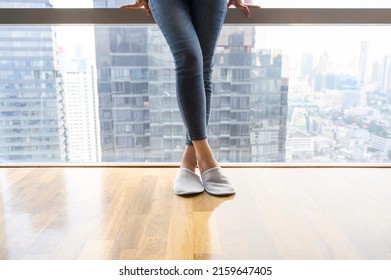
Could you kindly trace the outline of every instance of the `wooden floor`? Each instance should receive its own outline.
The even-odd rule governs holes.
[[[172,185],[176,172],[174,168],[0,168],[0,259],[237,259],[391,259],[391,168],[226,168],[225,172],[236,187],[237,195],[229,197],[215,197],[205,193],[191,197],[180,197],[173,194]]]

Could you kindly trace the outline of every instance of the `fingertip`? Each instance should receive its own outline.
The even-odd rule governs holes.
[[[247,18],[250,18],[250,11],[248,7],[246,7],[246,12]]]

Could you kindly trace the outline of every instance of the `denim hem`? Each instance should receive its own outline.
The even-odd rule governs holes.
[[[193,142],[191,141],[203,140],[208,138],[205,136],[202,137],[198,137],[200,138],[190,140],[190,141],[187,139],[186,138],[185,145],[188,145],[193,146]]]
[[[191,141],[194,141],[207,139],[207,137],[205,136],[201,136],[203,137],[192,138]]]

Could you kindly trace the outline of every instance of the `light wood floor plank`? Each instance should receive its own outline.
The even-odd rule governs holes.
[[[171,189],[177,168],[118,168],[114,167],[100,168],[0,168],[0,259],[259,259],[391,259],[391,172],[388,168],[226,168],[225,172],[236,187],[237,192],[234,196],[218,197],[205,193],[188,197],[176,196]]]

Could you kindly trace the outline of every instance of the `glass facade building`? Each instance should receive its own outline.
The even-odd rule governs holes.
[[[175,83],[175,73],[173,59],[163,36],[157,26],[129,27],[99,27],[95,28],[96,41],[96,51],[102,154],[102,161],[179,161],[182,155],[185,131],[176,100]],[[213,76],[214,88],[212,100],[212,109],[209,130],[209,140],[218,160],[232,162],[271,161],[284,161],[285,155],[287,103],[287,81],[281,78],[282,57],[281,52],[276,50],[256,50],[254,46],[255,38],[255,27],[231,27],[223,29],[216,51]],[[95,7],[117,7],[126,3],[126,1],[94,1]]]
[[[56,67],[56,60],[54,48],[55,36],[51,26],[0,26],[0,162],[51,162],[66,161],[67,153],[63,102],[62,83]],[[32,0],[28,1],[2,0],[0,4],[0,8],[13,8],[17,7],[30,8],[45,8],[52,7],[49,0]]]
[[[281,50],[256,49],[254,45],[256,32],[255,27],[232,26],[223,28],[215,55],[214,82],[214,90],[210,128],[210,141],[220,161],[237,162],[266,162],[285,161],[288,79],[282,77],[282,54]]]

